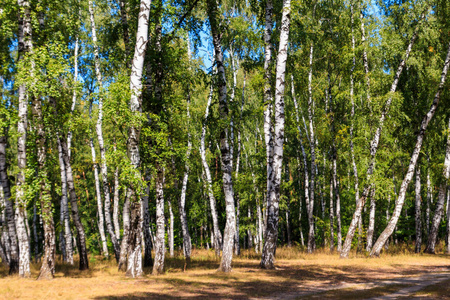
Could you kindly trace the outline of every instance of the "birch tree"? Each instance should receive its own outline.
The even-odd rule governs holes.
[[[140,98],[142,91],[142,76],[144,64],[145,53],[147,45],[148,35],[148,28],[151,0],[142,0],[140,3],[140,9],[138,19],[138,24],[136,36],[136,42],[130,77],[130,87],[131,93],[130,106],[130,110],[133,115],[137,117],[141,111],[141,102]],[[142,231],[140,195],[136,195],[136,187],[134,187],[133,204],[131,207],[131,224],[130,229],[131,233],[128,238],[128,248],[127,250],[128,258],[126,275],[130,277],[140,277],[143,273],[142,265],[141,242],[141,233]],[[139,176],[140,155],[139,154],[139,138],[140,130],[139,125],[132,124],[128,131],[128,141],[127,145],[128,155],[132,166],[135,170],[137,176]]]
[[[268,180],[273,180],[270,185],[269,196],[267,200],[267,226],[265,230],[265,236],[264,245],[262,253],[261,264],[261,268],[274,269],[274,259],[278,233],[279,204],[281,177],[282,169],[285,118],[284,103],[285,78],[290,22],[290,8],[291,4],[290,0],[283,0],[282,16],[280,30],[280,36],[279,49],[277,57],[276,70],[275,97],[275,122],[274,127],[273,170],[274,174],[269,177],[268,173]]]
[[[16,227],[19,249],[19,277],[30,277],[30,262],[28,254],[29,250],[29,242],[25,226],[26,218],[25,218],[27,202],[25,196],[25,174],[27,158],[26,152],[28,100],[26,85],[22,83],[18,90],[19,107],[18,114],[18,138],[17,153],[18,167],[19,171],[17,175],[15,209],[15,215]],[[18,42],[19,62],[24,59],[25,55],[33,51],[31,17],[30,4],[28,1],[18,0],[18,4],[20,9],[19,19]]]
[[[449,44],[447,55],[444,64],[439,85],[431,106],[425,117],[423,118],[417,138],[417,139],[406,174],[402,183],[393,213],[385,229],[379,237],[370,254],[372,256],[379,256],[383,245],[392,233],[397,223],[405,198],[408,185],[412,178],[417,161],[421,148],[426,130],[436,111],[440,98],[441,93],[444,88],[450,62],[450,42]],[[433,236],[437,234],[437,226],[440,222],[440,217],[442,213],[442,208],[440,212],[438,210],[433,219],[433,223],[428,242],[426,252],[434,253]],[[444,175],[448,177],[450,166],[450,160],[447,160],[444,164]],[[445,196],[445,187],[443,187],[442,201],[438,199],[437,208],[443,207]]]

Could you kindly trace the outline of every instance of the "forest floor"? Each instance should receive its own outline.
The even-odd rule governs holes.
[[[175,258],[166,258],[166,274],[152,277],[150,268],[145,270],[146,275],[138,279],[127,279],[122,272],[118,271],[114,260],[104,260],[97,257],[91,257],[90,270],[81,272],[75,267],[63,264],[57,264],[55,279],[50,281],[36,281],[39,269],[38,263],[32,265],[32,279],[20,279],[16,276],[8,276],[5,266],[0,266],[0,299],[159,299],[163,298],[220,299],[385,299],[407,298],[428,299],[450,299],[450,255],[439,254],[435,255],[413,254],[407,249],[397,251],[393,254],[382,254],[380,258],[373,259],[353,253],[350,259],[339,259],[339,254],[321,250],[314,254],[308,254],[295,247],[277,249],[276,270],[263,270],[259,268],[259,256],[252,251],[242,251],[241,256],[233,258],[233,270],[231,274],[217,273],[219,262],[212,250],[193,250],[191,263],[184,272],[184,261],[180,252]]]

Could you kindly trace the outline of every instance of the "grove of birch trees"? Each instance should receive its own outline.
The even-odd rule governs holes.
[[[195,249],[205,248],[215,253],[219,272],[232,272],[233,260],[245,248],[261,257],[260,268],[273,269],[276,265],[276,247],[297,247],[309,254],[321,250],[350,259],[361,253],[374,258],[399,246],[417,253],[450,254],[450,85],[446,77],[450,66],[450,3],[446,0],[263,0],[251,1],[229,0],[2,0],[0,7],[0,259],[12,275],[31,277],[30,263],[40,264],[39,279],[53,279],[57,262],[88,270],[91,259],[113,259],[126,276],[134,278],[147,273],[164,274],[166,257],[182,256],[188,269]]]

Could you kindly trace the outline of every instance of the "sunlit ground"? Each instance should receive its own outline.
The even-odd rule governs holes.
[[[40,265],[32,265],[32,279],[21,279],[15,276],[8,276],[8,270],[3,264],[0,268],[0,298],[5,299],[144,299],[175,298],[219,298],[240,299],[261,297],[300,298],[349,298],[360,299],[392,293],[404,285],[392,285],[362,290],[356,290],[351,287],[333,291],[327,291],[322,289],[336,285],[382,281],[388,279],[401,278],[436,272],[450,272],[450,255],[439,254],[435,255],[417,254],[411,253],[411,248],[398,246],[390,248],[390,254],[382,254],[380,258],[372,259],[363,254],[353,253],[349,259],[340,259],[338,254],[319,249],[315,254],[308,254],[296,247],[277,249],[276,270],[263,270],[259,268],[259,255],[251,251],[243,250],[240,257],[233,258],[233,271],[229,274],[218,273],[219,260],[215,256],[213,250],[193,250],[191,262],[184,271],[184,261],[180,252],[173,259],[166,254],[166,274],[152,277],[150,268],[145,270],[145,276],[138,279],[127,279],[123,272],[118,271],[114,260],[104,260],[99,257],[91,258],[90,270],[81,272],[74,266],[58,263],[54,281],[36,281]],[[450,275],[449,280],[438,285],[428,287],[417,293],[417,297],[426,297],[437,298],[449,295]]]

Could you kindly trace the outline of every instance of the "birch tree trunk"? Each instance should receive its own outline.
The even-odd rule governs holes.
[[[18,134],[17,149],[18,170],[16,188],[15,211],[15,219],[19,250],[19,266],[18,271],[20,277],[31,277],[30,266],[30,262],[28,254],[29,250],[29,238],[26,233],[25,222],[26,222],[25,213],[27,203],[25,193],[25,176],[27,156],[26,155],[27,127],[28,99],[26,85],[23,84],[18,87],[18,127],[17,132]],[[17,0],[20,10],[18,22],[18,62],[22,61],[26,53],[32,52],[32,31],[31,22],[30,3],[26,0]]]
[[[113,218],[115,234],[118,240],[120,240],[120,232],[119,213],[119,199],[120,201],[119,194],[119,188],[120,190],[119,181],[119,169],[117,166],[114,173],[114,185],[113,206]]]
[[[126,271],[127,267],[128,244],[130,227],[130,200],[132,192],[131,188],[128,188],[126,192],[125,201],[124,201],[122,217],[123,215],[123,234],[121,242],[120,255],[120,257],[118,265],[118,270],[125,271]]]
[[[375,191],[375,187],[373,186],[371,187],[370,200],[370,204],[369,221],[369,225],[367,231],[367,242],[366,251],[370,252],[372,248],[373,242],[374,233],[375,225],[375,214],[376,210]]]
[[[363,190],[361,197],[358,202],[349,227],[346,238],[343,245],[343,248],[340,255],[341,258],[348,258],[356,227],[360,221],[362,209],[364,207],[366,199],[369,194],[372,175],[374,171],[376,159],[376,155],[384,122],[389,111],[390,106],[400,78],[400,76],[408,59],[413,46],[417,38],[419,25],[417,25],[408,45],[404,57],[399,64],[392,83],[387,101],[386,102],[378,123],[379,124],[374,136],[370,144],[370,156],[369,165],[366,174],[366,184]]]
[[[183,240],[183,251],[186,262],[190,262],[191,252],[192,247],[187,218],[186,209],[186,195],[188,179],[190,170],[189,165],[189,160],[191,152],[192,146],[190,131],[189,127],[190,117],[189,107],[190,105],[190,94],[188,94],[187,109],[187,118],[188,122],[187,126],[188,138],[188,144],[186,152],[185,172],[184,172],[182,184],[181,194],[179,202],[179,211],[182,230]]]
[[[303,161],[305,181],[304,184],[305,199],[307,207],[308,213],[309,216],[309,205],[310,201],[309,196],[309,181],[308,170],[307,157],[302,140],[302,132],[300,126],[299,114],[298,113],[299,109],[296,97],[294,86],[294,79],[292,74],[291,76],[291,88],[292,98],[294,103],[296,119],[297,123],[297,128],[299,135],[300,149],[301,147]],[[299,217],[300,231],[302,243],[302,245],[304,245],[303,238],[303,233],[301,229],[301,199],[300,202],[300,208]],[[298,161],[299,166],[300,168],[300,164]],[[304,133],[307,135],[307,132]]]
[[[89,8],[92,38],[94,50],[94,55],[95,71],[100,92],[98,100],[98,116],[96,126],[96,132],[99,145],[101,162],[100,165],[100,170],[102,177],[102,184],[105,202],[105,215],[106,227],[111,239],[113,245],[116,261],[119,261],[120,251],[119,244],[112,225],[110,209],[111,204],[108,180],[107,174],[106,153],[104,142],[102,125],[103,115],[103,84],[102,75],[100,69],[100,63],[99,52],[96,33],[96,29],[94,17],[93,3],[89,0]],[[108,252],[106,251],[106,256],[108,256]]]
[[[97,205],[98,223],[101,245],[102,243],[102,253],[105,257],[109,256],[106,237],[104,229],[104,224],[103,207],[100,188],[100,183],[99,178],[98,167],[95,148],[93,138],[90,138],[90,145],[94,171],[95,186],[96,194]],[[92,109],[92,102],[91,101],[90,116]]]
[[[4,205],[4,222],[6,222],[5,231],[5,237],[8,247],[4,254],[8,256],[9,274],[12,275],[18,273],[19,269],[19,248],[17,242],[16,226],[15,221],[13,204],[11,198],[10,183],[7,172],[8,164],[6,160],[7,138],[7,132],[5,129],[2,136],[0,136],[0,181],[1,195]]]
[[[84,228],[79,215],[77,200],[75,189],[72,169],[70,161],[68,148],[65,139],[61,138],[60,142],[62,147],[64,161],[66,168],[66,176],[71,207],[72,217],[77,233],[76,244],[78,248],[79,260],[80,260],[79,269],[84,270],[89,269],[88,262],[86,243],[86,238]]]
[[[270,190],[272,189],[273,163],[273,133],[272,114],[273,109],[272,80],[272,34],[273,22],[272,18],[273,14],[273,5],[272,0],[266,0],[265,17],[264,40],[265,45],[264,60],[264,134],[266,150],[266,165],[267,175],[266,202],[269,197]],[[265,230],[266,226],[264,226]]]
[[[333,184],[333,180],[331,177],[330,182],[330,207],[329,211],[330,225],[330,251],[333,252],[334,250],[334,201]]]
[[[450,187],[447,186],[447,220],[446,235],[447,233],[446,240],[445,239],[446,246],[445,253],[450,254]]]
[[[235,255],[240,255],[240,247],[239,240],[240,242],[239,234],[240,232],[239,228],[240,222],[240,199],[239,194],[237,191],[235,195],[236,201],[236,225],[235,248]],[[237,149],[236,159],[235,180],[238,181],[239,175],[240,166],[241,144],[241,128],[238,128]],[[239,125],[240,127],[242,123],[242,117],[244,105],[245,94],[246,78],[244,74],[241,102]],[[233,66],[233,82],[234,86],[233,89],[236,89],[236,79],[237,71]]]
[[[167,202],[168,202],[169,214],[169,228],[168,237],[169,249],[169,253],[170,257],[173,257],[174,255],[174,216],[171,202],[170,197]]]
[[[206,181],[206,185],[210,202],[210,206],[213,224],[214,238],[214,247],[216,255],[219,257],[222,246],[222,236],[219,229],[218,218],[216,206],[216,200],[213,193],[211,175],[210,171],[209,166],[206,160],[206,153],[205,144],[206,128],[213,91],[213,86],[211,85],[206,108],[205,113],[202,129],[201,139],[200,144],[200,152],[202,164],[205,174]]]
[[[426,129],[436,110],[440,99],[440,95],[444,87],[450,62],[450,42],[443,69],[438,89],[430,109],[422,121],[413,152],[407,172],[400,189],[399,194],[393,214],[386,228],[380,236],[374,246],[370,254],[372,256],[379,256],[382,247],[393,231],[397,223],[405,199],[407,187],[412,178],[423,141]],[[439,199],[435,215],[433,219],[433,225],[427,247],[426,252],[430,253],[434,253],[434,243],[436,240],[437,232],[437,228],[440,222],[440,217],[442,213],[443,200]],[[446,160],[444,164],[444,174],[447,179],[449,177],[450,169],[450,142],[448,142]],[[445,198],[445,186],[441,186],[442,191]],[[441,208],[440,211],[437,209]]]
[[[153,246],[152,243],[152,239],[150,231],[150,215],[148,206],[149,202],[150,180],[152,179],[148,175],[146,179],[147,182],[147,186],[145,194],[142,198],[142,208],[143,224],[144,244],[145,242],[144,249],[144,267],[152,267],[153,265],[152,253],[151,252]]]
[[[450,177],[450,133],[448,133],[447,136],[446,155],[445,155],[443,175],[444,175],[444,179],[439,188],[438,201],[437,199],[435,210],[432,221],[429,235],[425,251],[426,253],[435,254],[435,249],[439,227],[444,212],[444,208],[445,200],[447,192],[447,182]],[[449,45],[449,50],[446,61],[446,64],[444,68],[446,72],[448,71],[450,55],[450,42]],[[443,87],[443,82],[441,77],[440,88],[437,95],[434,97],[439,99],[439,93],[441,89],[441,84]],[[449,119],[449,130],[450,128],[450,117]],[[445,76],[444,81],[445,83]],[[448,216],[448,210],[447,213]]]
[[[37,157],[38,176],[39,180],[40,188],[39,188],[41,208],[41,215],[43,219],[44,235],[44,255],[38,279],[52,279],[55,271],[55,255],[56,251],[54,222],[53,221],[52,206],[50,190],[50,186],[48,179],[47,170],[45,164],[47,158],[45,145],[46,141],[46,137],[41,105],[41,101],[38,97],[33,97],[32,106],[32,112],[36,135]]]
[[[352,44],[352,65],[350,79],[350,89],[351,111],[350,139],[349,143],[350,145],[351,158],[352,160],[353,173],[355,181],[354,188],[355,186],[355,194],[356,206],[359,201],[359,184],[358,171],[355,159],[353,139],[354,137],[354,124],[355,114],[354,91],[354,71],[356,66],[355,47],[354,22],[353,1],[350,6],[351,8],[351,22]],[[367,58],[366,50],[364,47],[363,57],[366,74],[367,86],[368,84],[367,95],[368,99],[370,99],[370,80],[368,76],[368,71],[369,73]],[[362,220],[360,217],[358,224],[358,239],[357,250],[359,253],[362,249]],[[364,24],[361,17],[362,41],[363,42],[365,41]]]
[[[230,272],[233,254],[233,248],[235,236],[236,222],[232,176],[232,158],[230,155],[230,147],[228,141],[228,128],[220,128],[220,135],[221,167],[222,171],[223,187],[225,196],[226,214],[226,223],[224,232],[223,251],[219,271],[224,272]],[[218,11],[217,2],[213,0],[208,0],[207,3],[208,8],[207,11],[210,24],[211,32],[214,48],[214,57],[217,70],[217,85],[219,93],[219,115],[221,120],[226,120],[229,116],[227,96],[227,88],[224,63],[223,62],[223,56],[221,38],[221,30],[219,21],[220,15]]]
[[[431,184],[430,175],[430,171],[429,158],[427,157],[428,162],[427,179],[427,199],[426,218],[426,225],[427,239],[428,239],[430,232],[430,214],[431,210],[430,205],[433,201],[432,187]]]
[[[421,251],[422,235],[421,212],[421,187],[420,172],[420,168],[421,167],[417,166],[416,171],[415,192],[415,226],[416,234],[415,247],[415,251],[416,253],[420,253]]]
[[[65,252],[64,255],[64,261],[73,266],[73,256],[72,235],[70,227],[70,221],[68,208],[67,189],[67,182],[66,167],[64,162],[62,146],[59,137],[57,137],[57,143],[59,159],[60,170],[61,176],[61,194],[62,192],[61,200],[61,204],[60,208],[61,212],[60,224],[64,229],[63,240]]]
[[[165,246],[165,228],[164,205],[164,197],[163,188],[165,179],[164,170],[160,165],[157,169],[156,186],[156,232],[154,248],[155,248],[155,256],[153,268],[153,275],[163,274],[164,270]]]
[[[310,140],[311,162],[311,167],[310,172],[311,176],[310,181],[310,192],[309,205],[307,201],[307,208],[309,228],[307,249],[308,253],[313,253],[315,248],[315,237],[314,218],[313,213],[314,209],[315,187],[315,174],[314,170],[316,169],[315,155],[315,137],[313,121],[313,109],[312,84],[313,57],[314,45],[312,41],[311,43],[309,57],[308,89],[308,116],[309,122]]]
[[[71,210],[72,214],[72,218],[77,232],[76,245],[78,248],[79,258],[80,262],[79,267],[80,270],[85,270],[89,268],[88,261],[86,243],[86,237],[83,225],[80,218],[78,209],[77,198],[75,189],[72,169],[70,161],[69,152],[67,143],[67,139],[61,134],[60,141],[63,158],[66,170],[66,177]]]
[[[275,98],[274,145],[273,152],[273,176],[268,176],[268,180],[272,180],[271,188],[269,192],[269,197],[267,203],[267,225],[265,234],[265,238],[261,261],[261,267],[267,269],[274,269],[274,260],[278,234],[279,208],[281,178],[283,157],[284,130],[285,120],[284,101],[285,79],[286,65],[290,23],[290,0],[283,0],[283,10],[280,29],[280,36],[279,49],[277,57],[276,69]]]
[[[141,112],[142,75],[148,36],[148,28],[151,0],[141,0],[138,18],[138,25],[136,35],[136,42],[130,77],[130,88],[131,92],[130,107],[131,114],[137,117]],[[131,218],[130,235],[129,240],[133,242],[128,244],[127,251],[128,259],[126,275],[130,277],[140,277],[143,273],[142,265],[141,242],[142,218],[141,213],[141,202],[140,195],[133,196],[133,205],[130,204],[132,220]],[[127,151],[131,164],[134,168],[136,177],[141,177],[139,169],[140,163],[139,144],[140,128],[136,126],[132,125],[128,131]],[[135,190],[132,190],[132,194],[135,194]],[[119,267],[121,266],[119,260]]]

